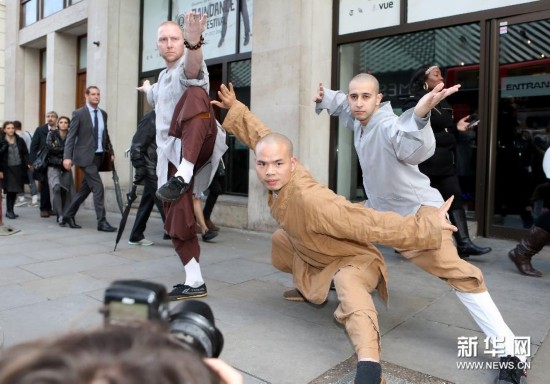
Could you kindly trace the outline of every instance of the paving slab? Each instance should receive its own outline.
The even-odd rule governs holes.
[[[20,218],[8,222],[22,232],[0,239],[0,325],[6,345],[78,329],[101,326],[102,318],[98,311],[102,304],[105,289],[114,279],[144,279],[163,284],[169,289],[185,279],[184,270],[169,241],[162,240],[163,232],[160,217],[150,217],[145,235],[156,244],[149,247],[127,245],[134,218],[131,214],[117,250],[113,251],[116,233],[97,232],[94,210],[80,208],[76,221],[84,227],[78,230],[58,227],[54,218],[39,218],[37,208],[23,207],[16,210]],[[221,357],[242,372],[245,384],[284,383],[341,384],[353,382],[356,361],[351,343],[342,326],[332,318],[337,302],[335,292],[330,292],[328,302],[320,306],[286,301],[281,297],[284,290],[293,286],[291,276],[276,270],[270,263],[270,234],[222,227],[219,236],[211,243],[200,242],[202,271],[208,288],[208,296],[203,300],[212,307],[216,324],[224,334],[225,344]],[[385,378],[391,384],[491,383],[497,372],[487,369],[457,369],[457,337],[464,336],[484,338],[450,287],[442,281],[420,270],[390,248],[380,247],[388,265],[390,301],[387,309],[379,299],[375,299],[381,330]],[[476,239],[480,244],[492,246],[493,253],[469,260],[482,270],[488,287],[504,318],[515,333],[531,337],[532,357],[529,384],[547,383],[550,376],[550,348],[547,335],[550,331],[550,249],[545,249],[532,261],[545,275],[539,279],[521,276],[507,257],[507,252],[515,245],[514,241],[494,239]],[[110,211],[107,218],[112,225],[117,226],[121,216]],[[478,361],[490,363],[496,359],[482,354]]]

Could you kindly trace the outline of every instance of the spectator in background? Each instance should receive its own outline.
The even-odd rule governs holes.
[[[29,184],[31,195],[31,202],[28,206],[34,207],[38,205],[38,194],[36,183],[33,177],[33,173],[32,168],[29,168],[27,172],[27,177],[28,181],[24,184]],[[32,138],[32,134],[26,130],[22,130],[22,125],[20,121],[14,119],[13,123],[17,134],[24,140],[27,147],[28,152],[30,153]],[[19,194],[15,206],[18,207],[23,206],[27,204],[25,197],[25,192]]]
[[[2,183],[4,174],[3,171],[3,166],[2,159],[3,155],[8,149],[8,144],[4,137],[3,129],[4,128],[0,127],[0,236],[9,236],[20,231],[8,225],[3,222],[2,201]]]
[[[200,228],[202,240],[205,242],[207,242],[213,239],[218,236],[218,231],[210,230],[207,225],[203,213],[201,200],[204,195],[201,191],[200,193],[193,193],[193,209],[197,224]]]
[[[4,140],[7,144],[7,149],[4,149],[0,159],[1,169],[3,176],[2,182],[4,191],[6,192],[6,217],[13,220],[19,216],[13,211],[17,194],[23,192],[25,180],[27,176],[27,171],[30,167],[30,163],[28,151],[24,140],[15,133],[15,128],[13,122],[6,120],[3,124]]]
[[[110,225],[106,219],[106,212],[104,204],[104,187],[99,172],[104,156],[110,156],[114,162],[114,151],[108,134],[107,117],[107,112],[99,108],[100,98],[100,89],[95,86],[88,86],[85,92],[86,106],[73,111],[69,133],[66,139],[64,151],[63,167],[70,172],[73,164],[79,167],[84,175],[79,191],[74,196],[67,210],[63,212],[62,226],[68,224],[70,228],[77,229],[82,227],[75,222],[75,216],[80,206],[92,192],[97,224],[97,230],[104,232],[115,232],[116,228]]]
[[[46,115],[46,124],[38,127],[34,132],[31,144],[30,155],[30,162],[33,163],[40,151],[46,147],[46,141],[48,133],[49,132],[57,129],[57,124],[58,114],[54,111],[49,111]],[[33,172],[33,178],[39,182],[40,196],[40,217],[47,218],[53,214],[49,190],[47,175],[47,171],[45,170],[40,172],[36,171]]]
[[[222,187],[220,181],[220,179],[224,177],[225,173],[225,168],[223,158],[220,162],[215,175],[208,189],[208,192],[205,204],[202,212],[204,217],[205,223],[208,229],[212,231],[219,231],[219,227],[214,224],[211,220],[211,215],[218,198],[222,191]]]
[[[509,251],[508,256],[514,263],[521,274],[533,277],[541,277],[544,275],[532,266],[531,261],[532,257],[539,253],[542,249],[550,240],[550,209],[546,195],[546,204],[540,209],[541,213],[534,218],[534,223],[527,234],[522,238],[515,248]],[[543,170],[546,175],[547,179],[550,179],[550,148],[547,149],[543,158],[542,165]],[[546,188],[545,194],[548,195],[548,189]]]
[[[57,214],[57,221],[59,225],[63,226],[63,214],[71,201],[74,190],[74,186],[72,172],[66,170],[63,166],[63,158],[65,143],[68,134],[70,123],[70,119],[64,115],[58,118],[58,129],[54,131],[50,131],[47,136],[46,145],[49,152],[48,159],[48,167],[47,171],[48,183],[50,190],[50,194],[54,210]]]

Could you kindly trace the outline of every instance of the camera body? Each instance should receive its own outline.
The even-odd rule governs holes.
[[[198,352],[208,357],[218,357],[223,347],[223,335],[215,326],[213,314],[209,306],[205,302],[197,300],[189,300],[181,302],[170,311],[169,302],[166,288],[162,285],[152,282],[140,280],[119,280],[114,282],[106,289],[104,297],[105,308],[104,313],[104,325],[129,325],[151,321],[158,321],[167,325],[170,333],[184,344],[191,347]]]

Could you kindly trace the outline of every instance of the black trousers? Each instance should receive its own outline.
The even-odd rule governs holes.
[[[157,189],[157,176],[156,175],[147,175],[145,182],[140,204],[137,212],[136,217],[129,239],[130,241],[135,242],[144,239],[144,231],[145,231],[147,222],[154,206],[156,205],[161,215],[164,224],[165,221],[165,213],[161,201],[157,199],[155,193]]]
[[[40,199],[40,205],[39,207],[40,211],[51,211],[52,209],[49,187],[48,181],[47,174],[46,174],[41,182]],[[55,212],[60,216],[61,212]]]
[[[455,175],[445,176],[433,176],[427,175],[430,179],[430,183],[432,187],[438,190],[441,194],[444,200],[446,200],[452,196],[454,196],[454,199],[449,211],[456,210],[461,210],[465,208],[463,208],[461,196],[462,194],[459,183],[458,177],[455,173]]]
[[[534,225],[550,233],[550,212],[545,212],[538,216],[535,220]]]
[[[215,176],[212,181],[209,187],[209,191],[207,197],[203,210],[204,219],[209,220],[215,204],[216,204],[218,197],[222,193],[222,188],[219,180],[219,176]]]

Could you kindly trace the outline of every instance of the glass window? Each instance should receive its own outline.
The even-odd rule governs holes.
[[[550,209],[550,185],[547,165],[542,166],[545,154],[550,145],[550,44],[547,39],[550,34],[550,20],[537,21],[503,26],[499,35],[499,79],[497,136],[493,223],[497,226],[528,229],[533,225],[534,221]]]
[[[446,2],[444,7],[440,0],[415,0],[412,5],[410,0],[407,9],[409,23],[425,20],[431,20],[438,18],[491,9],[504,7],[519,4],[533,2],[539,0],[486,0],[482,1],[476,0],[466,0]]]
[[[159,54],[157,46],[157,32],[159,25],[163,22],[168,20],[169,6],[169,0],[144,0],[143,5],[142,30],[142,45],[141,60],[142,72],[157,70],[165,67],[166,65],[163,59]]]
[[[87,38],[86,36],[79,38],[79,52],[78,69],[81,70],[87,68]]]
[[[43,17],[47,17],[63,9],[64,7],[64,0],[43,0]]]
[[[37,0],[27,0],[29,1],[22,2],[22,27],[24,27],[30,25],[34,23],[38,20],[37,7]]]
[[[225,189],[227,193],[239,194],[244,195],[248,194],[249,170],[249,161],[250,153],[248,147],[234,136],[228,133],[227,138],[228,150],[225,156],[226,168],[226,172]],[[233,83],[237,98],[239,100],[246,105],[250,106],[251,63],[251,60],[246,60],[229,63],[229,81]]]
[[[348,84],[352,77],[361,72],[372,73],[380,81],[380,92],[384,94],[383,101],[389,101],[398,116],[404,103],[409,96],[409,84],[412,74],[422,65],[439,65],[447,84],[462,83],[461,91],[447,99],[453,108],[453,115],[455,122],[467,115],[477,114],[478,102],[478,89],[480,46],[480,29],[478,24],[464,25],[368,40],[340,46],[339,88],[347,92]],[[352,132],[340,126],[337,138],[337,160],[336,191],[352,200],[361,200],[365,198],[362,186],[362,174],[354,147]],[[457,149],[457,166],[465,205],[470,209],[474,209],[475,175],[475,144],[477,140],[473,131],[474,137],[459,135]]]
[[[46,50],[42,50],[41,53],[41,77],[42,79],[46,79],[47,77],[47,52]]]

